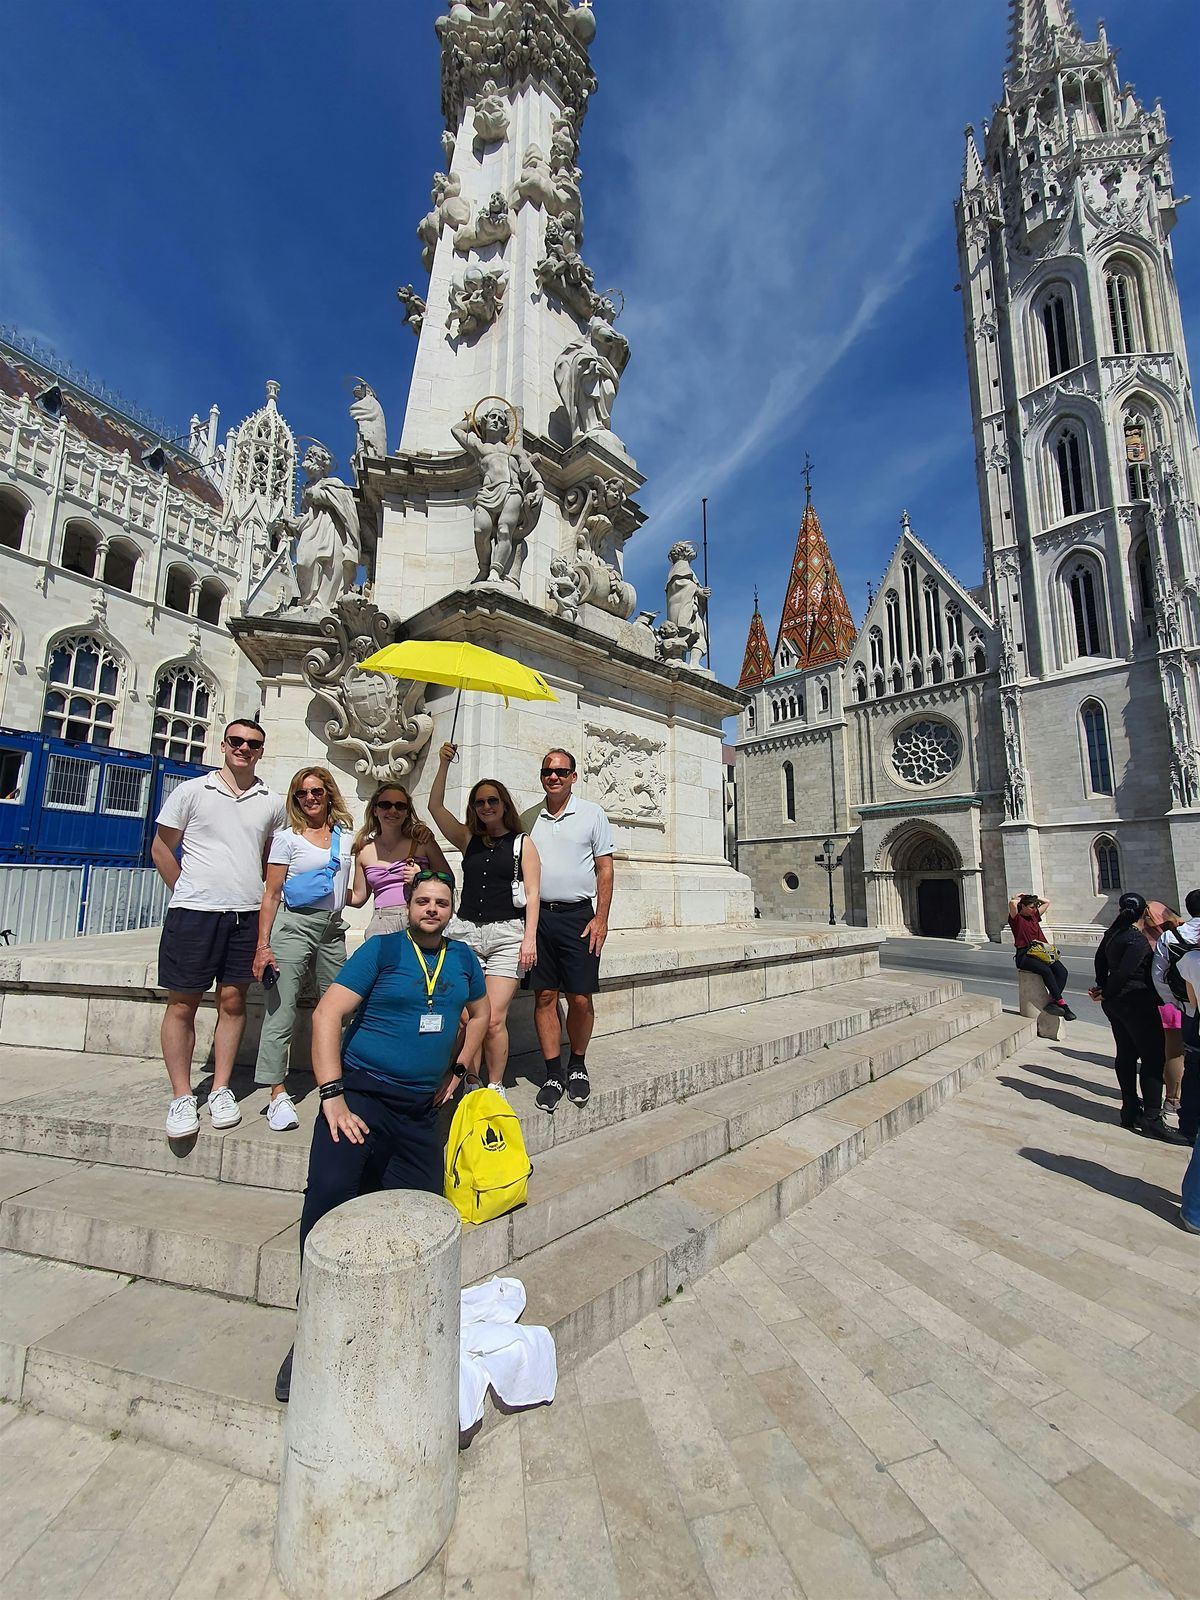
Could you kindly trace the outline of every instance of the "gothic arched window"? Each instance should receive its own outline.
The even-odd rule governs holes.
[[[888,590],[885,599],[889,662],[898,662],[902,656],[900,625],[900,610],[899,597],[895,590]]]
[[[1151,431],[1148,419],[1138,412],[1131,410],[1125,414],[1123,421],[1123,435],[1125,454],[1127,485],[1130,499],[1134,501],[1148,501],[1150,497],[1150,472],[1149,451]]]
[[[1113,257],[1106,266],[1104,275],[1105,293],[1108,312],[1111,343],[1114,354],[1123,354],[1148,349],[1140,271],[1133,261],[1123,257]]]
[[[1102,701],[1090,699],[1082,703],[1080,710],[1086,757],[1086,773],[1089,793],[1099,795],[1112,795],[1114,791],[1106,713]]]
[[[961,680],[965,675],[965,660],[961,649],[955,648],[951,654],[951,675],[956,680]]]
[[[854,698],[857,703],[865,702],[868,697],[868,687],[865,669],[860,665],[855,667],[853,687]]]
[[[111,743],[120,682],[121,662],[109,647],[92,635],[80,634],[60,640],[50,652],[41,731],[67,739],[106,746]]]
[[[882,671],[875,673],[872,683],[872,690],[874,698],[880,698],[884,696],[886,692],[886,683]]]
[[[1132,559],[1135,588],[1145,635],[1148,639],[1154,636],[1156,619],[1154,580],[1148,540],[1142,539],[1134,549]]]
[[[1077,658],[1108,655],[1108,647],[1103,585],[1099,565],[1092,555],[1079,558],[1064,570],[1069,613],[1069,641],[1073,648],[1071,654]]]
[[[168,608],[186,615],[191,614],[191,598],[196,579],[189,567],[177,564],[168,569],[164,588],[163,605]]]
[[[783,812],[785,820],[795,821],[796,816],[794,772],[791,761],[784,761],[782,768],[783,798]]]
[[[131,594],[136,580],[136,573],[141,554],[137,546],[123,540],[115,539],[110,542],[105,553],[103,572],[103,583]]]
[[[884,663],[883,650],[883,637],[879,626],[873,626],[869,633],[869,641],[872,671],[882,669]]]
[[[205,578],[201,584],[197,601],[196,614],[199,620],[218,625],[221,620],[222,608],[227,597],[227,590],[218,578]]]
[[[1096,871],[1096,886],[1098,892],[1105,893],[1120,890],[1122,886],[1121,879],[1119,850],[1116,842],[1111,836],[1101,835],[1095,842],[1093,848]]]
[[[1058,494],[1058,513],[1061,518],[1072,517],[1090,510],[1092,501],[1090,464],[1086,439],[1081,424],[1071,422],[1062,425],[1052,437],[1050,448]]]
[[[755,727],[755,708],[753,702],[749,702],[746,707],[746,723],[748,731],[753,731]]]
[[[157,679],[155,693],[155,712],[152,747],[153,753],[176,761],[197,764],[203,762],[210,729],[212,705],[212,690],[207,680],[192,668],[180,665],[164,669]]]
[[[16,550],[21,550],[26,523],[30,508],[27,502],[15,492],[6,488],[0,491],[0,547]]]
[[[1039,322],[1042,348],[1042,380],[1047,381],[1076,365],[1073,312],[1068,290],[1063,285],[1056,285],[1046,291],[1037,308],[1036,315]]]
[[[67,522],[63,530],[60,565],[65,569],[87,577],[94,577],[101,534],[90,524],[81,520],[72,520]]]
[[[828,712],[830,708],[830,693],[828,685],[822,684],[819,690],[819,699],[820,711],[824,713]]]

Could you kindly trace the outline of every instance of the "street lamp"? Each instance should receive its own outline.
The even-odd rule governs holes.
[[[826,838],[822,844],[822,853],[815,856],[814,860],[817,865],[823,867],[826,872],[828,880],[828,897],[829,925],[834,927],[835,921],[832,880],[834,869],[842,864],[843,854],[834,855],[835,845],[832,838]]]

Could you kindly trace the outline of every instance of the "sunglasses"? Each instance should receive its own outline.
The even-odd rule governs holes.
[[[375,812],[394,811],[405,813],[411,809],[409,803],[389,800],[380,800],[375,802]]]
[[[478,797],[473,803],[476,808],[480,808],[496,806],[501,806],[503,803],[499,796],[490,796],[488,797]]]
[[[261,751],[264,747],[264,740],[260,738],[250,738],[242,736],[228,735],[224,742],[232,749],[239,749],[245,747],[253,751]]]
[[[293,797],[298,800],[305,798],[323,798],[326,794],[326,790],[322,787],[309,787],[295,790],[293,793]]]
[[[417,885],[425,882],[436,881],[443,883],[453,889],[454,885],[454,876],[450,873],[431,870],[423,870],[415,875],[411,882],[410,888],[415,889]]]
[[[565,778],[573,775],[573,769],[565,768],[542,767],[540,770],[541,779],[545,779],[553,777],[561,778]]]

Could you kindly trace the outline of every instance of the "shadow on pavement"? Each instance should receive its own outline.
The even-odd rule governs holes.
[[[1081,1088],[1096,1094],[1115,1099],[1120,1099],[1119,1087],[1098,1084],[1091,1080],[1056,1070],[1047,1066],[1023,1062],[1021,1070],[1051,1079],[1055,1082]],[[1071,1052],[1060,1052],[1064,1054],[1074,1054]]]
[[[1060,1047],[1055,1051],[1059,1055],[1079,1061],[1093,1064],[1113,1071],[1113,1056],[1068,1049]]]
[[[1031,1083],[1009,1076],[998,1076],[995,1082],[1014,1090],[1025,1098],[1053,1105],[1067,1112],[1084,1117],[1095,1122],[1113,1125],[1119,1120],[1107,1106],[1097,1105],[1075,1094],[1056,1089],[1049,1085],[1038,1083]],[[1093,1086],[1089,1084],[1085,1086],[1090,1090]]]
[[[1098,1191],[1139,1206],[1166,1220],[1174,1222],[1178,1216],[1179,1200],[1176,1194],[1136,1176],[1121,1174],[1091,1160],[1048,1151],[1034,1147],[1023,1147],[1018,1153],[1020,1157],[1044,1169],[1062,1174]]]

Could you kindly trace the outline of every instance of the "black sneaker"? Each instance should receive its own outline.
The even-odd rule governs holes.
[[[276,1400],[285,1404],[289,1402],[294,1350],[294,1346],[289,1349],[277,1374],[274,1391]]]
[[[1190,1141],[1182,1134],[1167,1125],[1161,1113],[1144,1116],[1137,1130],[1143,1136],[1173,1145],[1187,1145]]]
[[[1071,1021],[1077,1020],[1076,1014],[1066,1005],[1065,1001],[1051,1001],[1043,1008],[1048,1014],[1061,1016],[1064,1020]]]
[[[583,1107],[588,1103],[590,1096],[590,1079],[585,1066],[571,1068],[568,1074],[566,1086],[567,1097],[578,1107]]]
[[[1125,1129],[1131,1131],[1139,1131],[1142,1123],[1142,1113],[1140,1109],[1133,1111],[1122,1111],[1120,1117],[1121,1126]]]
[[[548,1113],[553,1114],[565,1091],[565,1085],[559,1077],[548,1076],[537,1094],[535,1102],[538,1107]]]

